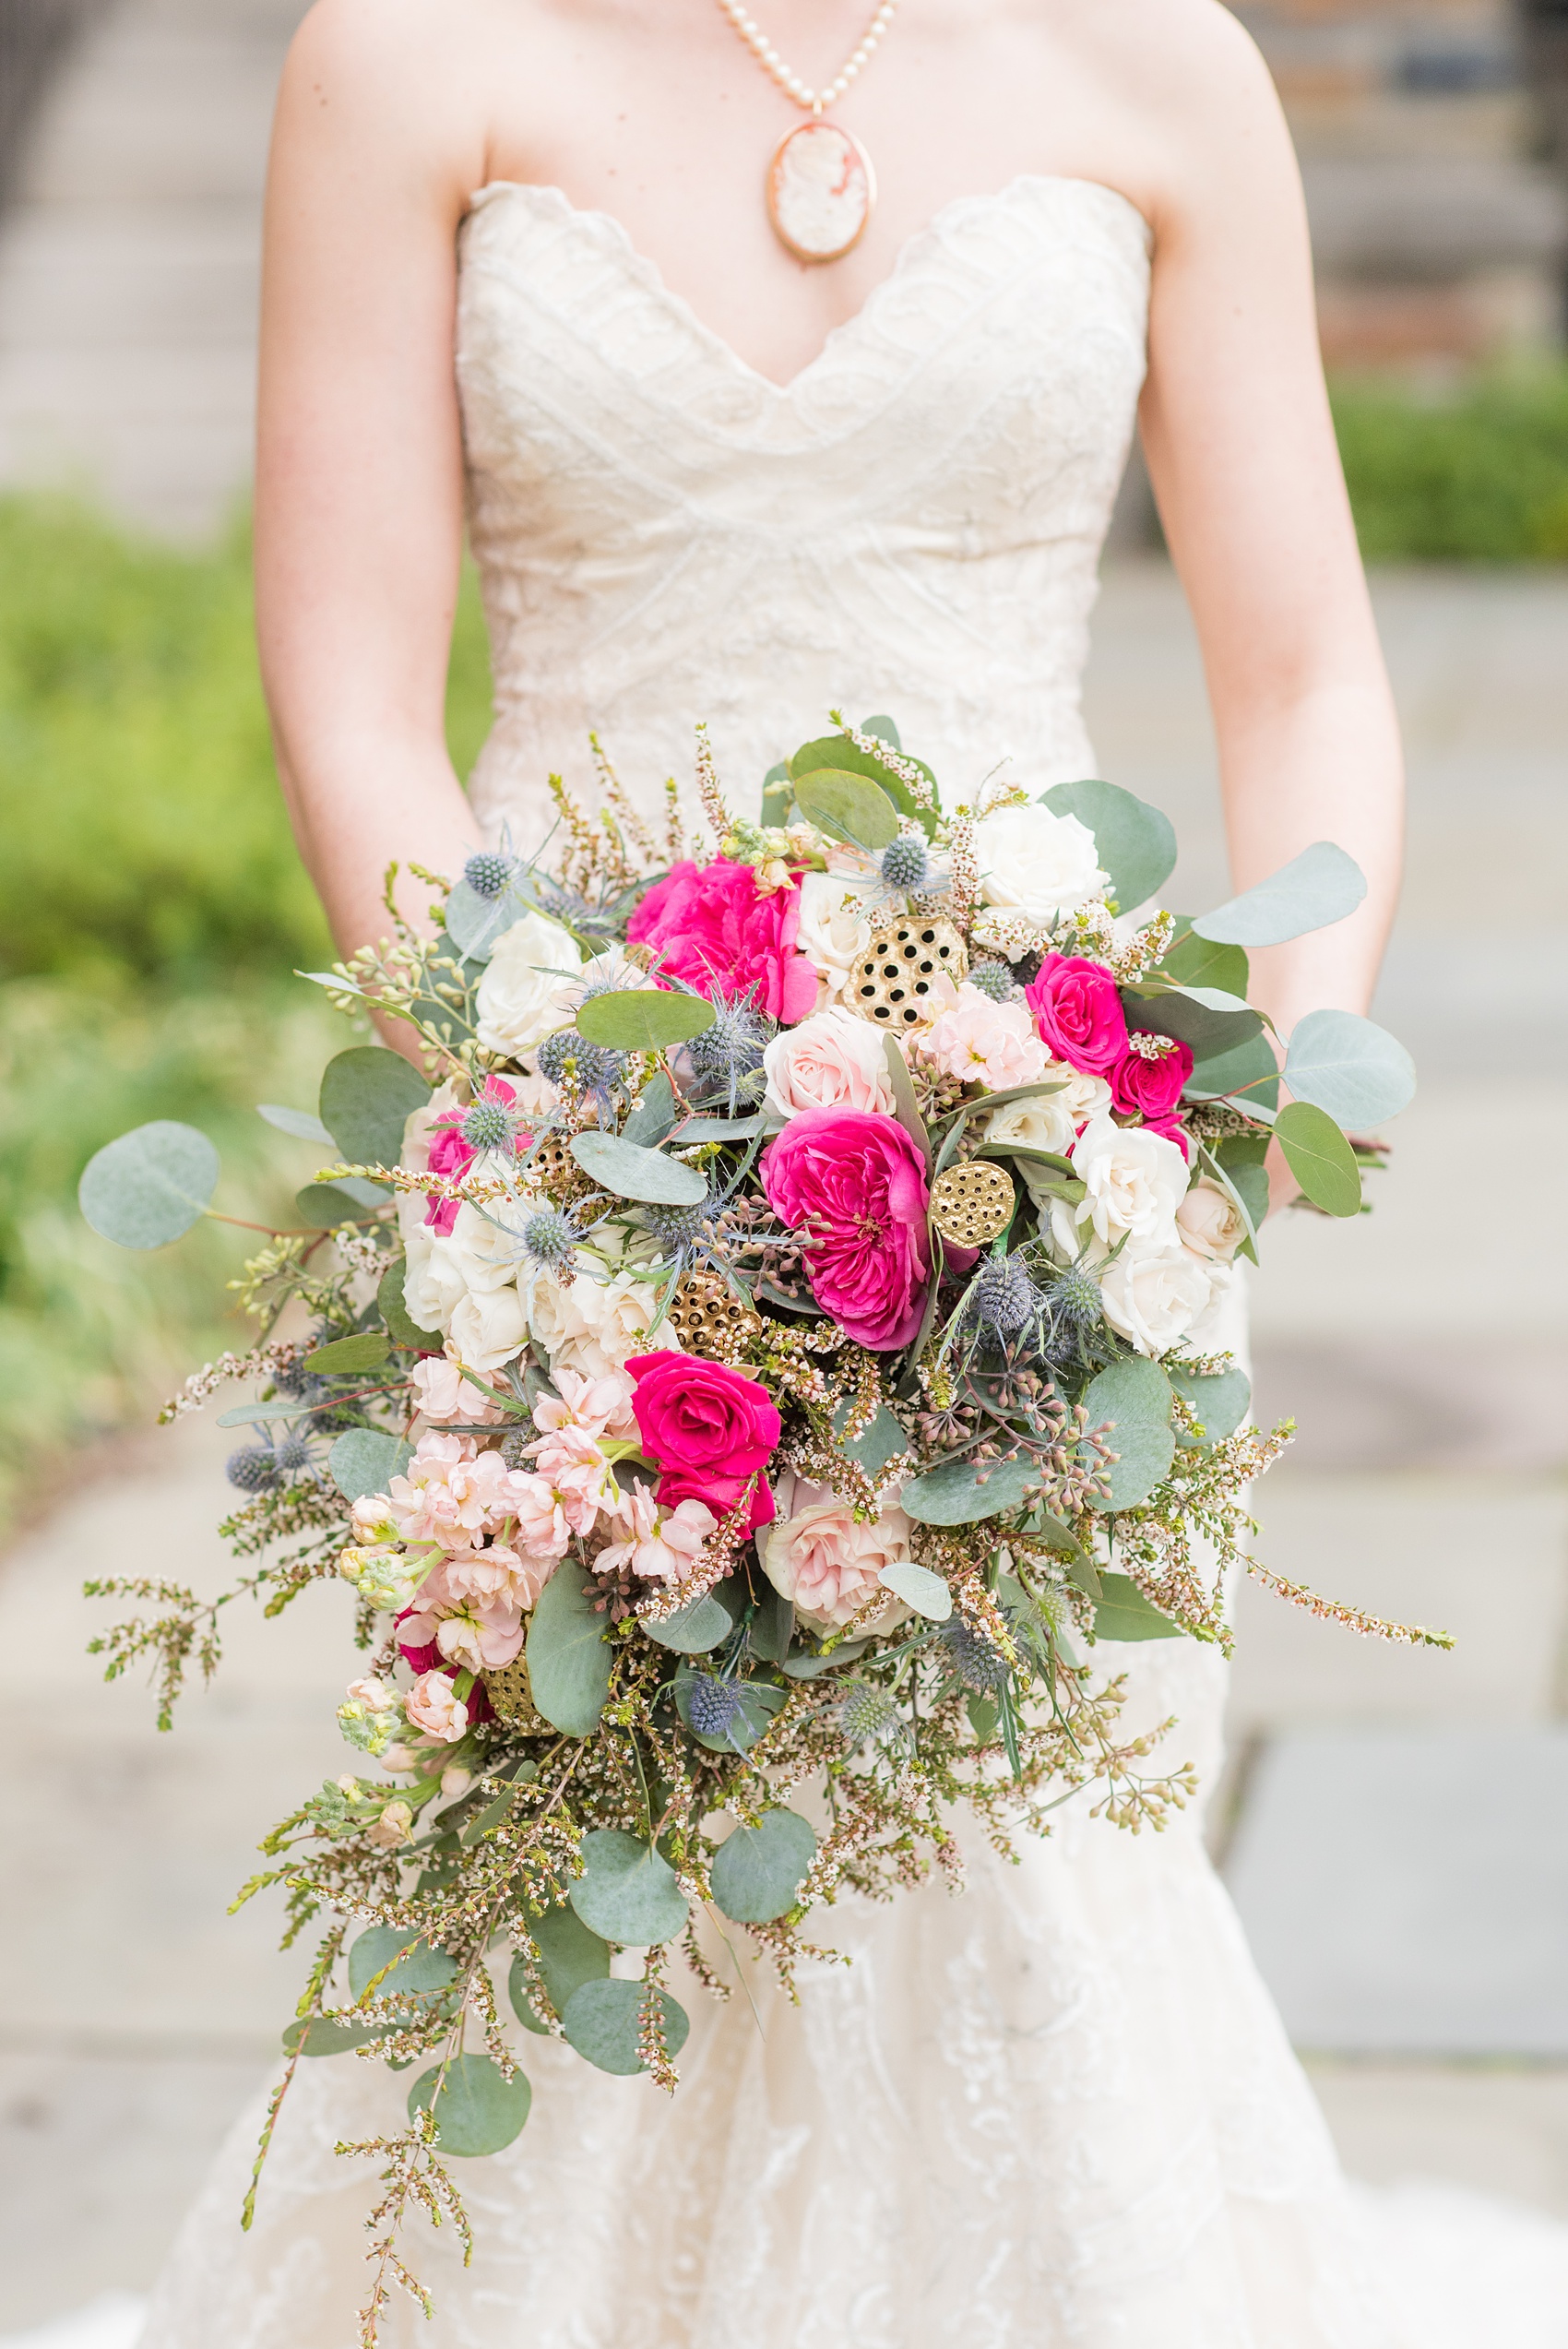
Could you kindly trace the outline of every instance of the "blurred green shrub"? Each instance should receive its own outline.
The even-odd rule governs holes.
[[[1568,366],[1485,376],[1440,398],[1424,399],[1389,381],[1342,381],[1333,388],[1334,414],[1361,549],[1368,561],[1395,560],[1517,563],[1568,560]]]
[[[248,1325],[224,1319],[224,1286],[255,1236],[207,1222],[172,1250],[134,1258],[99,1240],[78,1217],[75,1185],[91,1151],[121,1131],[157,1115],[186,1119],[210,1134],[224,1157],[219,1208],[262,1222],[291,1221],[292,1192],[315,1172],[320,1151],[270,1130],[254,1113],[262,1099],[314,1107],[321,1066],[354,1034],[291,969],[319,966],[331,948],[295,853],[277,789],[252,638],[248,548],[242,535],[199,554],[140,543],[65,499],[0,496],[0,1523],[44,1487],[44,1464],[65,1446],[134,1419],[147,1425],[153,1403],[218,1349],[248,1343]],[[490,685],[482,625],[471,578],[459,603],[449,698],[450,740],[461,773],[470,765],[488,723]]]
[[[0,976],[78,972],[88,966],[192,985],[245,968],[276,975],[303,961],[318,965],[328,946],[314,895],[299,864],[277,789],[252,637],[248,546],[238,533],[215,552],[191,554],[133,541],[89,512],[62,499],[0,497]],[[481,619],[470,580],[459,606],[450,698],[453,749],[466,773],[488,724],[488,676]]]

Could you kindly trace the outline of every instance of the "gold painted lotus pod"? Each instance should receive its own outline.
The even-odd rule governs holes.
[[[716,1357],[734,1351],[762,1327],[762,1318],[745,1305],[719,1272],[699,1269],[685,1275],[667,1315],[668,1325],[690,1352]]]
[[[876,933],[867,952],[854,965],[846,1001],[855,1012],[893,1032],[907,1032],[930,1023],[944,1007],[947,993],[940,983],[944,976],[956,985],[968,974],[968,958],[963,940],[956,926],[944,917],[908,917]]]
[[[944,1239],[963,1247],[986,1246],[1005,1229],[1014,1211],[1016,1195],[1012,1180],[995,1161],[976,1159],[950,1167],[935,1178],[931,1192],[932,1217],[937,1230]]]
[[[498,1667],[486,1667],[482,1675],[483,1684],[498,1718],[509,1726],[521,1730],[549,1734],[549,1725],[538,1713],[533,1703],[524,1660],[521,1652],[512,1663]]]

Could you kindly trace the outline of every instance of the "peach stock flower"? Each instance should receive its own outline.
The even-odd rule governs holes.
[[[453,1677],[436,1668],[422,1673],[406,1696],[406,1709],[410,1722],[439,1742],[456,1743],[463,1736],[469,1725],[469,1709],[463,1700],[457,1697]]]
[[[917,1047],[943,1073],[997,1092],[1040,1080],[1049,1059],[1028,1007],[1024,1003],[996,1002],[968,983],[959,987],[955,1002],[940,1015]]]
[[[385,1513],[405,1540],[435,1542],[444,1547],[461,1547],[499,1511],[506,1496],[508,1473],[498,1452],[479,1452],[472,1437],[429,1433],[422,1436],[406,1473],[390,1478]]]
[[[627,1537],[600,1550],[591,1562],[596,1571],[611,1575],[626,1569],[645,1579],[663,1582],[674,1580],[689,1570],[703,1544],[719,1520],[707,1505],[695,1499],[682,1500],[673,1510],[660,1511],[651,1487],[638,1484],[626,1497],[624,1517],[631,1528]]]
[[[463,1377],[457,1364],[443,1356],[430,1355],[416,1363],[410,1376],[418,1410],[429,1424],[457,1420],[485,1425],[499,1423],[504,1415],[500,1407]]]

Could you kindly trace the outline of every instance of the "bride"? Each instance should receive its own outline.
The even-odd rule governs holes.
[[[294,42],[279,104],[269,197],[256,530],[261,644],[282,777],[302,847],[345,950],[384,927],[375,878],[393,857],[455,872],[484,836],[542,839],[552,769],[582,782],[591,725],[650,813],[705,717],[735,803],[833,706],[894,712],[908,742],[960,792],[1004,748],[1031,790],[1094,771],[1078,703],[1098,554],[1135,419],[1205,654],[1238,886],[1329,836],[1356,856],[1371,886],[1355,917],[1267,956],[1264,997],[1284,1029],[1308,1007],[1366,1008],[1396,897],[1400,821],[1399,749],[1323,392],[1301,194],[1273,89],[1251,42],[1215,0],[771,0],[765,32],[731,0],[321,0]],[[436,2291],[435,2327],[399,2302],[382,2323],[386,2349],[1420,2349],[1360,2236],[1324,2129],[1204,1854],[1196,1815],[1137,1840],[1074,1814],[1013,1869],[977,1848],[963,1899],[931,1886],[884,1911],[847,1902],[831,1920],[854,1965],[808,1970],[798,2009],[761,1986],[723,2007],[699,1995],[674,2104],[534,2041],[535,2116],[507,2153],[462,2167],[481,2248],[466,2271],[447,2230],[415,2260]],[[404,2089],[383,2070],[343,2057],[301,2068],[262,2184],[254,2231],[237,2231],[255,2117],[239,2128],[156,2296],[145,2349],[350,2349],[374,2165],[333,2152],[393,2124]],[[492,628],[497,721],[465,795],[443,744],[444,678],[466,507]],[[1213,1777],[1224,1684],[1214,1652],[1174,1641],[1107,1653],[1143,1723],[1179,1714],[1183,1757]]]

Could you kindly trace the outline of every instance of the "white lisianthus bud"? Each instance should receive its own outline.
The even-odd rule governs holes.
[[[383,1769],[393,1773],[410,1771],[414,1767],[415,1757],[411,1748],[400,1743],[394,1743],[387,1746],[379,1758]]]
[[[441,1776],[441,1790],[449,1798],[457,1798],[467,1792],[473,1782],[473,1775],[469,1771],[454,1763],[444,1770]]]

